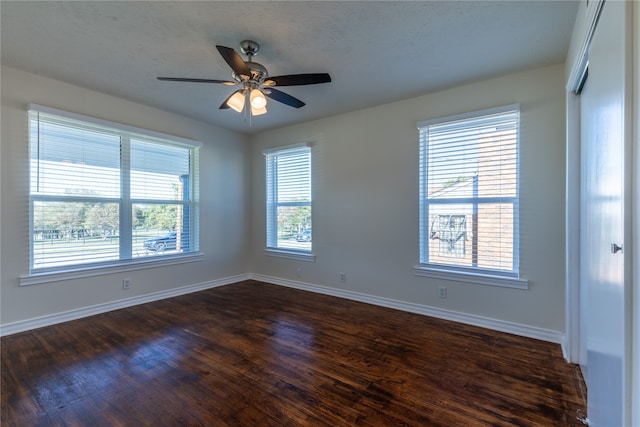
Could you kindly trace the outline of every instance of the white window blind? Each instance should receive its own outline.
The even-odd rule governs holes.
[[[281,149],[265,152],[266,159],[267,205],[267,248],[310,253],[312,248],[312,218],[311,214],[312,206],[311,183],[311,149],[308,145]]]
[[[419,123],[420,139],[420,221],[421,264],[449,268],[455,271],[518,277],[518,158],[519,106],[510,106]]]
[[[43,107],[32,106],[29,111],[30,157],[30,194],[31,272],[66,270],[82,267],[108,265],[112,262],[164,254],[175,254],[198,251],[197,183],[198,169],[198,147],[194,145],[130,131],[132,128]]]

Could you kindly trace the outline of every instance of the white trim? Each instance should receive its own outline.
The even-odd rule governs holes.
[[[267,148],[261,151],[263,155],[277,153],[281,151],[286,151],[293,150],[301,148],[309,148],[313,146],[313,142],[310,141],[298,143],[282,146]]]
[[[633,174],[631,178],[632,182],[631,207],[631,238],[632,254],[624,261],[631,263],[631,291],[632,297],[630,302],[631,320],[631,330],[634,335],[631,341],[631,355],[630,360],[632,376],[631,381],[630,401],[631,425],[640,425],[640,5],[636,2],[631,6],[633,41],[630,43],[635,51],[629,56],[634,58],[633,73],[633,82],[632,103],[631,107],[633,114],[630,119],[632,130],[632,152],[631,169]]]
[[[434,278],[439,279],[477,284],[522,289],[528,289],[528,281],[520,278],[476,273],[449,270],[440,268],[421,266],[416,266],[413,270],[415,276]]]
[[[395,309],[475,326],[558,344],[562,344],[565,336],[562,332],[496,319],[444,309],[375,296],[339,289],[258,274],[251,273],[251,279],[277,285],[323,294]]]
[[[420,152],[419,161],[419,232],[420,265],[414,271],[416,275],[476,283],[480,277],[480,283],[484,284],[527,289],[527,283],[518,279],[519,274],[520,242],[519,210],[520,188],[520,105],[516,103],[507,105],[427,120],[418,123]],[[505,147],[513,147],[515,151],[515,196],[505,196],[479,197],[477,185],[480,172],[476,171],[473,183],[473,195],[469,197],[442,197],[430,191],[432,181],[447,178],[441,172],[432,170],[429,154],[432,137],[443,144],[450,142],[456,132],[477,132],[480,126],[490,126],[496,129],[499,123],[514,131],[514,137],[503,141]],[[433,228],[432,213],[440,205],[448,204],[458,206],[462,214],[468,209],[461,206],[472,204],[475,215],[479,207],[487,203],[512,203],[513,210],[511,232],[512,236],[512,271],[507,272],[500,270],[492,271],[476,268],[465,268],[459,263],[452,263],[451,267],[441,267],[430,262],[431,233]],[[463,145],[456,148],[450,154],[455,157],[467,152],[470,146],[479,141],[468,141]],[[506,277],[515,278],[505,281]],[[430,176],[433,171],[435,178]]]
[[[303,207],[308,206],[313,217],[313,168],[311,143],[301,143],[275,149],[264,151],[266,165],[265,169],[266,187],[266,208],[265,212],[266,226],[266,240],[265,245],[267,251],[274,251],[274,256],[279,256],[283,253],[293,253],[297,255],[287,257],[307,256],[311,251],[293,249],[279,246],[277,241],[279,226],[277,222],[279,207],[299,206]],[[303,202],[280,201],[280,182],[288,182],[289,187],[294,184],[297,190],[293,191]],[[280,158],[284,161],[287,157],[292,160],[288,167],[280,168]],[[286,199],[292,198],[292,194],[287,194]],[[308,198],[305,193],[308,188]]]
[[[131,260],[127,260],[111,262],[103,266],[97,266],[74,268],[68,270],[36,273],[19,277],[20,286],[24,286],[54,282],[89,277],[125,272],[144,269],[188,263],[202,261],[205,255],[201,253],[190,253],[186,255],[165,256],[151,257],[142,259],[138,258]]]
[[[587,29],[581,41],[580,49],[572,64],[568,64],[571,68],[566,84],[566,161],[565,239],[566,243],[565,256],[565,325],[566,334],[563,350],[565,358],[568,362],[586,366],[587,361],[583,360],[582,347],[586,344],[581,342],[582,338],[581,334],[580,271],[580,163],[580,100],[576,92],[583,86],[588,66],[588,50],[605,0],[593,0],[594,4],[587,8]]]
[[[314,254],[310,253],[296,252],[283,250],[279,249],[274,249],[268,248],[264,250],[264,255],[267,256],[277,257],[309,262],[315,262],[316,258]]]
[[[250,274],[243,274],[229,277],[157,292],[149,294],[91,306],[15,322],[6,324],[0,326],[0,336],[5,336],[25,331],[83,318],[103,313],[137,305],[174,297],[203,290],[235,283],[241,281],[250,279]]]
[[[564,334],[561,344],[560,342],[563,358],[569,363],[573,363],[570,359],[570,347],[569,349],[570,340],[567,336],[568,332]]]
[[[80,114],[32,103],[28,105],[28,110],[31,110],[75,120],[89,123],[103,127],[136,135],[148,136],[153,138],[157,138],[191,146],[201,147],[203,144],[198,141],[146,129],[119,123]]]
[[[418,122],[416,127],[420,129],[431,125],[449,121],[458,121],[481,116],[485,116],[515,111],[520,111],[520,103],[515,103],[498,107],[490,108],[458,114],[430,119]]]
[[[571,68],[566,87],[568,92],[574,92],[578,90],[583,82],[588,63],[588,51],[605,0],[591,0],[597,4],[587,8],[587,19],[588,27],[581,45],[580,50],[573,64],[569,64]]]
[[[580,344],[580,256],[580,192],[580,172],[581,168],[580,161],[580,96],[572,92],[567,92],[566,99],[566,131],[565,212],[565,239],[566,243],[565,256],[565,321],[566,341],[564,350],[566,360],[571,363],[586,364],[586,361],[581,361]]]
[[[375,296],[344,290],[252,273],[243,274],[149,294],[67,311],[6,324],[0,326],[0,336],[5,336],[25,331],[57,324],[119,309],[164,299],[251,279],[268,283],[361,302],[442,319],[485,328],[493,330],[564,345],[564,336],[562,332],[470,314]]]

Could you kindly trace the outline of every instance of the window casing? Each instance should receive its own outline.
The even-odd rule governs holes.
[[[154,257],[173,256],[197,252],[199,244],[198,183],[198,143],[179,138],[40,106],[32,105],[29,110],[30,164],[30,270],[31,274],[104,267]]]
[[[420,258],[421,267],[457,273],[519,278],[519,105],[511,105],[498,108],[422,122],[418,124],[420,135]]]
[[[266,244],[267,250],[271,250],[297,253],[310,254],[312,250],[312,202],[311,179],[311,146],[304,144],[266,151],[266,200]]]

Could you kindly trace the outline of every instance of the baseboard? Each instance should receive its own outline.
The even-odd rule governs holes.
[[[248,273],[154,293],[68,311],[0,325],[0,336],[5,336],[25,331],[65,322],[119,309],[231,284],[245,280],[252,279],[264,282],[357,301],[457,322],[490,329],[559,344],[565,352],[564,333],[526,325],[433,307],[334,288],[263,275]]]
[[[6,324],[0,326],[0,336],[5,336],[25,331],[52,325],[124,308],[168,298],[226,285],[252,278],[250,274],[243,274],[172,289],[115,301],[53,314],[29,319]]]
[[[352,300],[438,318],[512,334],[525,337],[532,338],[557,344],[564,345],[564,333],[557,331],[551,330],[470,314],[412,303],[339,289],[258,274],[251,274],[252,279],[268,283]]]

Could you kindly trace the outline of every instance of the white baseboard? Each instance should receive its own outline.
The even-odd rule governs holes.
[[[556,331],[470,314],[391,299],[344,290],[268,276],[259,274],[250,274],[252,279],[272,284],[284,286],[352,300],[438,318],[512,334],[554,343],[564,345],[564,333]]]
[[[247,280],[251,278],[251,274],[243,274],[224,278],[148,294],[115,301],[67,311],[6,324],[0,326],[0,336],[4,336],[82,318],[127,307],[133,306],[195,292]]]
[[[559,344],[565,350],[564,333],[526,325],[433,307],[339,289],[258,274],[248,273],[154,293],[43,316],[6,324],[0,326],[0,336],[4,336],[78,319],[110,311],[164,299],[239,282],[245,280],[252,279],[264,282],[357,301],[452,321],[490,329]]]

